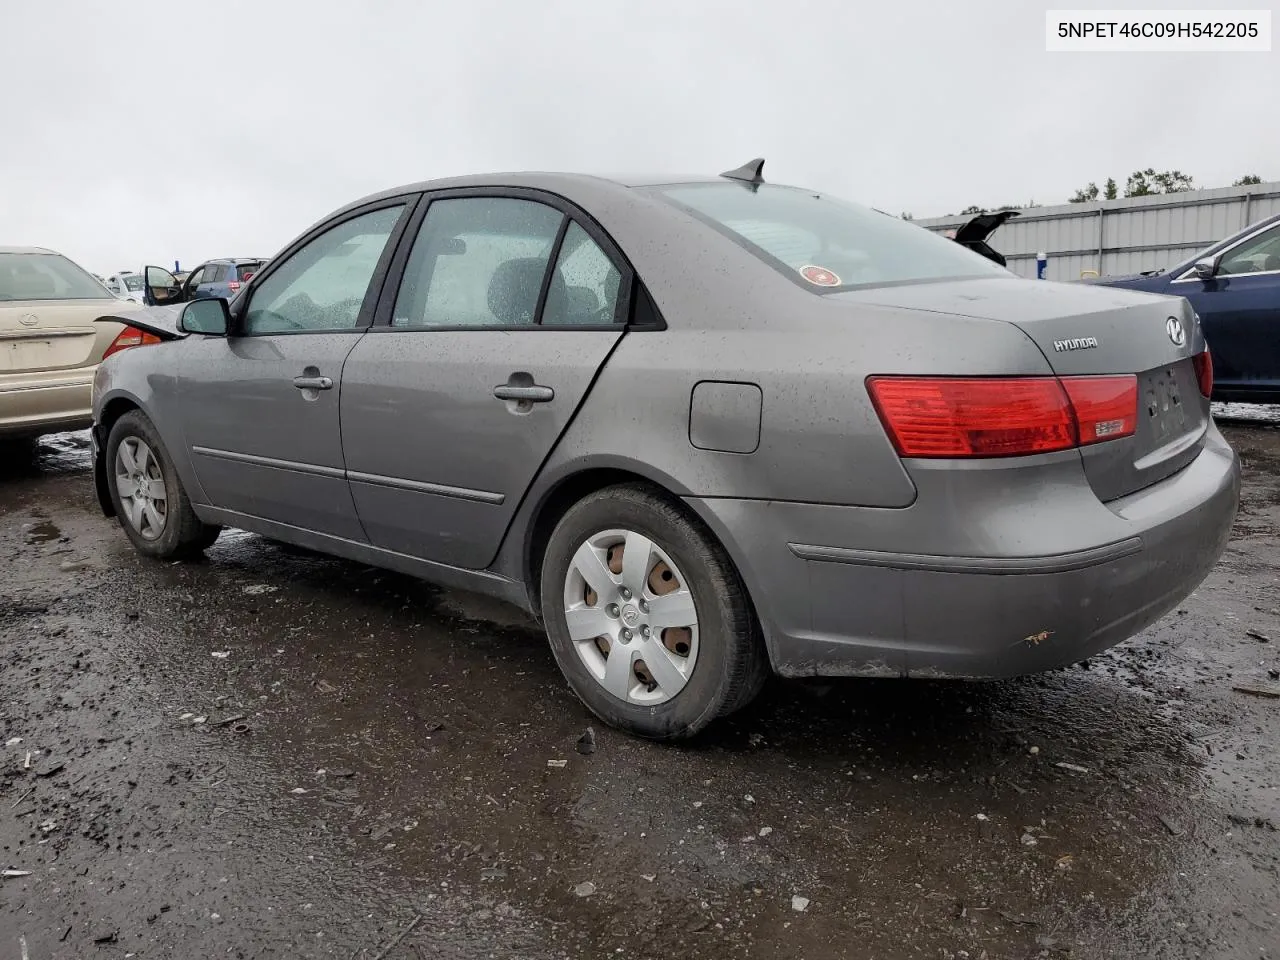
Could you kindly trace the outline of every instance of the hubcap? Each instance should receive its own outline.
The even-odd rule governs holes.
[[[564,607],[569,633],[577,653],[592,677],[614,696],[626,702],[649,705],[665,702],[678,694],[690,679],[698,655],[698,624],[694,598],[683,575],[663,549],[647,537],[633,531],[617,529],[601,532],[578,547],[565,578]]]
[[[126,521],[144,540],[155,540],[163,533],[167,517],[167,492],[158,461],[148,444],[138,437],[127,437],[117,448],[114,473],[116,486]]]

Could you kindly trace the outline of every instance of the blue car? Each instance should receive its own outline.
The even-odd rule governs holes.
[[[151,265],[145,268],[144,301],[150,305],[187,302],[194,299],[219,298],[234,299],[241,288],[266,262],[266,258],[222,258],[208,261],[194,268],[180,283],[169,270]]]
[[[1214,400],[1253,403],[1280,403],[1280,214],[1254,224],[1171,268],[1129,276],[1100,278],[1090,282],[1187,298],[1201,319],[1214,366]]]

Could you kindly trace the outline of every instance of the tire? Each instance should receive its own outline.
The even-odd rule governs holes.
[[[147,556],[160,560],[188,559],[197,556],[216,540],[223,528],[203,523],[196,515],[174,467],[173,462],[151,420],[138,409],[121,416],[112,427],[106,445],[107,483],[112,503],[121,526],[138,551]],[[137,483],[146,485],[147,496],[162,491],[163,497],[151,497],[149,510],[144,508],[141,522],[134,520],[135,512],[131,507],[142,487],[122,489],[122,481],[131,482],[121,472],[127,472],[126,462],[134,463]],[[126,445],[127,458],[120,458],[121,445]],[[162,481],[163,488],[155,487],[155,481]]]
[[[770,672],[763,642],[746,589],[723,548],[673,502],[643,486],[623,485],[595,491],[569,509],[557,525],[546,546],[540,584],[541,607],[553,654],[575,694],[603,722],[632,734],[654,740],[675,740],[694,736],[717,718],[745,706],[759,691]],[[647,559],[628,569],[623,563],[633,543]],[[603,592],[593,590],[582,570],[588,569]],[[598,626],[604,632],[593,640],[583,638]],[[569,616],[574,616],[578,639],[570,635]],[[617,649],[623,654],[614,671],[610,668]],[[649,670],[647,656],[664,669]],[[642,593],[622,587],[642,583]],[[666,602],[656,590],[672,590]],[[683,628],[663,625],[683,621]],[[690,626],[689,609],[697,616]]]

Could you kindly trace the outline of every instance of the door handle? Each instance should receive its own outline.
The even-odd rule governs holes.
[[[493,394],[496,398],[508,401],[535,403],[551,402],[554,398],[554,390],[550,387],[533,384],[529,386],[505,384],[494,387]]]
[[[333,382],[331,378],[324,376],[300,376],[293,379],[293,384],[296,388],[304,390],[328,390],[332,388]]]

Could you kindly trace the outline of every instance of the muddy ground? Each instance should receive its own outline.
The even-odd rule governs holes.
[[[1246,466],[1246,488],[1234,540],[1213,575],[1174,615],[1104,657],[1049,676],[982,685],[858,680],[813,688],[775,683],[754,707],[684,747],[650,745],[595,726],[597,750],[584,756],[575,745],[592,720],[568,692],[538,631],[510,610],[394,575],[228,532],[195,566],[143,561],[94,503],[85,436],[46,437],[33,459],[5,453],[0,478],[0,745],[0,868],[23,873],[0,880],[0,958],[687,958],[1280,958],[1280,700],[1232,690],[1237,685],[1280,685],[1280,523],[1280,426],[1257,422],[1226,427]]]

